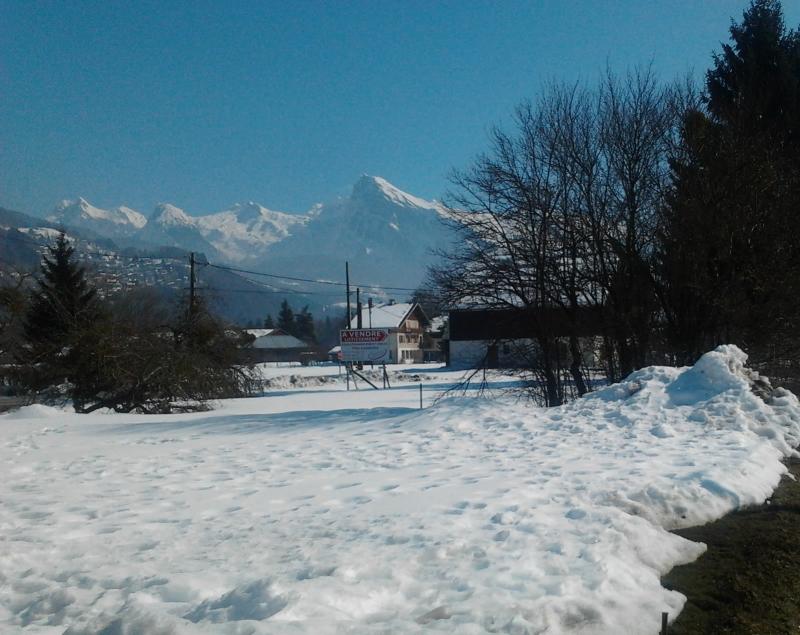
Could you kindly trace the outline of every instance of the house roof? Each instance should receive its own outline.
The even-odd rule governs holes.
[[[362,328],[399,328],[417,304],[411,303],[397,303],[376,306],[372,306],[371,313],[368,305],[362,303]],[[357,328],[358,323],[357,314],[351,319],[350,328]]]
[[[250,334],[257,338],[269,335],[276,331],[280,331],[280,334],[285,334],[279,329],[246,329],[246,333]]]
[[[543,333],[553,336],[560,337],[572,334],[585,337],[602,334],[603,325],[602,314],[597,307],[582,307],[572,316],[561,308],[550,308],[508,309],[457,309],[449,311],[449,337],[451,341],[487,340],[531,338]]]
[[[307,348],[308,344],[278,328],[274,329],[248,329],[246,332],[254,336],[255,340],[252,345],[253,348],[266,349],[280,349]]]

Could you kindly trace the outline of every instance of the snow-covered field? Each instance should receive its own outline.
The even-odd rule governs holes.
[[[439,369],[421,370],[426,409],[418,410],[418,383],[394,381],[392,390],[346,392],[341,380],[320,383],[312,378],[337,369],[267,369],[270,378],[303,377],[261,398],[227,401],[211,412],[172,416],[76,415],[36,405],[0,417],[0,632],[170,635],[174,633],[401,633],[425,631],[453,633],[657,633],[662,610],[676,616],[683,604],[682,595],[662,589],[658,579],[674,565],[695,559],[705,548],[668,533],[669,528],[702,523],[739,506],[764,501],[785,471],[780,461],[800,439],[800,407],[794,395],[779,391],[766,403],[750,392],[739,349],[722,347],[690,369],[651,368],[561,409],[539,409],[506,399],[452,398],[431,406],[434,396],[459,376]]]

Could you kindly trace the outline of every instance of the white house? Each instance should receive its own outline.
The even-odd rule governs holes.
[[[367,305],[362,305],[361,316],[361,328],[388,328],[391,363],[419,363],[424,361],[423,339],[425,328],[429,324],[429,320],[417,303],[391,303],[386,305],[374,306],[370,309]],[[350,328],[358,328],[358,315],[351,319]]]

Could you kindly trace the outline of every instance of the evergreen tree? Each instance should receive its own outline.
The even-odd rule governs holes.
[[[33,294],[25,325],[25,337],[32,345],[63,346],[68,336],[92,321],[97,315],[96,290],[89,285],[85,277],[85,270],[73,260],[74,248],[70,246],[64,234],[60,233],[55,245],[48,247],[48,254],[42,259],[41,276],[37,281],[37,288]]]
[[[273,318],[271,314],[268,314],[264,321],[263,326],[263,328],[268,329],[273,329],[275,328],[275,324]]]
[[[280,310],[278,316],[277,326],[285,332],[294,335],[296,327],[294,313],[286,299],[284,299],[281,304]]]
[[[722,46],[722,53],[714,56],[714,67],[707,72],[706,80],[708,109],[714,121],[744,136],[756,136],[769,144],[771,150],[800,157],[800,33],[786,30],[781,5],[778,0],[754,0],[744,14],[741,24],[733,24],[730,29],[731,42]]]
[[[663,225],[660,260],[664,300],[672,344],[682,363],[689,363],[713,345],[733,341],[750,349],[751,355],[795,331],[800,315],[800,246],[794,238],[800,230],[800,219],[795,210],[800,191],[800,40],[796,31],[786,31],[778,0],[754,0],[744,14],[741,23],[730,26],[731,40],[716,57],[706,77],[705,109],[689,110],[684,120],[680,155],[672,159],[673,184]]]
[[[295,331],[294,335],[299,339],[309,344],[313,344],[317,342],[313,315],[309,311],[307,304],[297,315],[295,321]]]
[[[42,388],[57,382],[74,379],[73,372],[77,359],[81,356],[87,333],[102,314],[95,290],[87,281],[84,268],[74,261],[74,250],[62,232],[57,239],[55,245],[49,246],[41,266],[41,275],[32,294],[23,329],[25,345],[20,361],[26,366],[32,388]]]

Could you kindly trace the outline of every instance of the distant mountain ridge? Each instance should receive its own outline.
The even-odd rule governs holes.
[[[121,206],[107,210],[95,207],[82,197],[74,201],[64,200],[60,202],[46,220],[78,228],[87,228],[113,239],[128,236],[143,228],[148,220],[141,214],[125,206]]]
[[[266,268],[293,275],[324,277],[342,269],[346,259],[360,274],[361,279],[383,285],[413,287],[422,282],[429,264],[433,262],[432,252],[452,240],[451,232],[442,222],[444,208],[439,202],[426,200],[400,190],[382,177],[362,175],[354,185],[350,196],[317,205],[305,213],[292,213],[273,210],[254,202],[238,203],[222,211],[194,216],[169,203],[159,204],[149,217],[122,205],[109,210],[96,207],[83,198],[59,203],[48,218],[51,222],[84,228],[117,241],[120,245],[140,248],[166,246],[204,253],[209,260],[225,264]]]
[[[316,316],[338,315],[346,301],[342,287],[290,280],[281,276],[333,281],[344,281],[345,260],[349,263],[353,291],[360,285],[363,300],[372,295],[378,302],[390,299],[405,299],[424,279],[429,265],[435,262],[434,249],[446,247],[453,239],[452,231],[441,221],[448,213],[440,203],[420,198],[400,190],[381,177],[363,175],[356,181],[349,195],[316,205],[304,214],[275,211],[254,202],[239,203],[219,212],[195,216],[169,203],[158,204],[149,217],[124,205],[107,210],[94,206],[85,198],[60,202],[46,220],[0,209],[0,249],[6,259],[35,270],[45,245],[60,227],[79,240],[81,258],[99,278],[128,280],[169,289],[170,293],[185,292],[185,280],[164,275],[151,258],[172,260],[175,267],[187,268],[189,250],[203,255],[212,263],[268,273],[273,277],[241,274],[200,265],[197,285],[221,314],[237,322],[262,321],[268,312],[275,316],[284,297],[296,308],[308,305]],[[91,252],[117,253],[119,257],[95,255]]]

